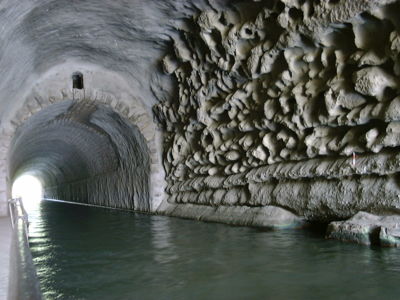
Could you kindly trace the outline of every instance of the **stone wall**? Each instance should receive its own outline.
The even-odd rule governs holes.
[[[375,212],[400,211],[400,189],[398,184],[400,133],[399,59],[400,49],[399,21],[400,1],[335,1],[280,1],[265,1],[237,4],[223,10],[207,10],[200,13],[180,28],[180,35],[173,40],[172,50],[163,60],[164,71],[175,77],[178,91],[176,96],[155,106],[154,110],[159,122],[166,130],[164,146],[164,164],[167,174],[169,202],[172,206],[192,204],[204,207],[262,207],[268,205],[279,206],[313,220],[329,220],[349,217],[360,210]]]

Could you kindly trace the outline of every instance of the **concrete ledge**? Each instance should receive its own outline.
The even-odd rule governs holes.
[[[9,284],[10,268],[10,258],[11,244],[12,232],[9,217],[1,217],[0,220],[0,299],[8,299]]]
[[[3,217],[7,217],[8,215],[8,204],[9,203],[0,201],[0,218]]]
[[[264,227],[274,229],[299,228],[305,226],[306,220],[282,208],[274,206],[255,207],[241,206],[224,206],[214,207],[201,205],[185,204],[172,204],[165,202],[160,205],[157,213],[170,216],[192,219],[203,221],[224,223],[232,225],[251,226]]]

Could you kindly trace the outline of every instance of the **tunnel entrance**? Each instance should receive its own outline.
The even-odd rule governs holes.
[[[32,175],[28,174],[24,174],[15,179],[12,186],[12,198],[22,198],[23,203],[26,210],[29,211],[33,208],[37,206],[43,198],[43,186],[40,180],[36,177]]]
[[[48,106],[27,120],[16,132],[10,148],[9,167],[11,183],[25,173],[33,174],[43,185],[43,197],[49,198],[109,207],[145,211],[150,211],[149,186],[150,164],[149,150],[146,141],[137,127],[107,106],[87,100],[76,101],[68,100]]]

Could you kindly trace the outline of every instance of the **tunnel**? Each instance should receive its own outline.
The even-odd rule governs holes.
[[[144,296],[114,296],[120,299],[142,299],[166,284],[178,287],[190,277],[186,271],[200,270],[190,262],[198,261],[204,272],[195,273],[209,282],[198,281],[201,291],[214,290],[222,273],[235,279],[228,285],[220,285],[221,295],[230,290],[232,299],[245,273],[234,270],[236,254],[244,254],[243,265],[255,258],[250,269],[271,270],[271,276],[246,277],[273,291],[276,270],[297,267],[297,261],[306,261],[303,273],[281,274],[282,291],[287,289],[287,278],[305,278],[300,287],[307,291],[312,280],[303,274],[320,277],[317,269],[328,262],[326,275],[335,261],[322,256],[319,264],[314,264],[314,251],[304,260],[298,254],[303,249],[321,249],[335,240],[373,246],[400,247],[400,0],[161,0],[0,0],[0,234],[15,219],[24,234],[12,229],[13,253],[21,254],[15,242],[24,238],[25,254],[29,252],[30,241],[41,273],[47,276],[46,283],[69,283],[61,277],[51,277],[59,261],[51,261],[57,255],[67,270],[79,256],[84,270],[92,257],[102,265],[111,257],[119,261],[119,265],[111,262],[103,269],[122,276],[114,285],[124,282],[128,289],[141,285]],[[22,200],[12,197],[12,185],[24,175],[34,176],[42,183],[43,198],[37,210],[42,214],[26,235],[26,218],[13,218]],[[308,229],[318,224],[322,239],[312,241],[301,234],[278,229]],[[98,281],[87,274],[95,292],[108,284],[107,275]],[[359,259],[359,251],[353,248],[355,254],[342,265],[347,270]],[[163,298],[185,299],[193,295],[191,291],[184,295],[159,293]],[[260,232],[241,235],[251,227],[261,227]],[[357,289],[367,291],[372,280],[358,280],[366,285]],[[287,265],[271,268],[267,263],[285,261]],[[266,298],[270,295],[260,293],[255,297],[247,294],[240,298]],[[369,263],[353,269],[362,272],[374,264]],[[0,280],[8,268],[3,266],[0,255]],[[77,244],[83,244],[80,254],[73,254]],[[210,223],[222,223],[236,226],[219,227]],[[293,293],[281,299],[294,299]],[[162,273],[166,265],[172,272]],[[53,256],[53,247],[61,251]],[[41,256],[49,260],[41,265]],[[349,279],[360,277],[355,272]],[[389,291],[394,285],[381,288]]]
[[[11,182],[23,174],[30,174],[35,176],[42,182],[45,198],[55,199],[96,205],[114,208],[119,208],[142,211],[150,211],[149,185],[150,181],[150,161],[149,150],[145,139],[136,126],[123,118],[116,112],[106,106],[85,100],[81,101],[68,100],[50,105],[30,118],[18,129],[11,144],[10,171]]]
[[[43,182],[45,198],[92,204],[201,220],[243,225],[289,227],[310,222],[331,222],[348,219],[361,212],[379,215],[390,211],[399,212],[400,187],[397,183],[400,139],[400,68],[398,60],[400,49],[399,23],[396,16],[400,12],[398,0],[341,1],[205,1],[112,1],[20,0],[16,6],[11,0],[1,3],[0,16],[4,26],[1,35],[5,42],[0,47],[0,214],[6,216],[13,181],[22,174],[33,174]]]

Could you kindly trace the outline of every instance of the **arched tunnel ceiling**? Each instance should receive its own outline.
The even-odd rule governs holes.
[[[118,163],[116,154],[113,148],[109,137],[105,132],[92,126],[90,122],[90,114],[97,110],[95,105],[78,105],[70,101],[65,101],[42,111],[33,117],[17,132],[12,150],[10,171],[13,177],[26,170],[34,170],[43,176],[49,172],[63,173],[62,181],[67,181],[83,179],[94,174],[99,174],[116,169]]]
[[[137,128],[122,118],[109,108],[87,100],[79,102],[70,100],[51,105],[33,116],[20,127],[16,133],[10,151],[10,176],[12,180],[24,173],[33,173],[42,180],[47,195],[61,199],[85,202],[90,198],[100,197],[114,201],[110,206],[140,209],[134,202],[139,200],[148,201],[149,167],[150,161],[148,148],[145,140]],[[99,186],[104,185],[108,191],[101,191],[101,196],[97,193],[97,189],[89,186]],[[126,194],[121,199],[129,202],[124,204],[118,203],[117,193]],[[144,210],[149,209],[144,204]],[[82,192],[82,188],[88,191]],[[123,190],[118,193],[117,189]]]
[[[196,1],[183,1],[177,0],[159,1],[125,0],[103,1],[88,0],[82,1],[58,0],[23,0],[19,1],[3,0],[0,4],[0,34],[2,42],[0,46],[0,78],[1,101],[0,120],[7,119],[7,111],[11,111],[24,97],[31,87],[50,69],[70,61],[83,65],[93,65],[98,68],[116,72],[126,79],[132,88],[144,99],[149,108],[157,101],[153,94],[170,89],[168,76],[160,80],[160,60],[166,51],[172,37],[178,33],[177,28],[181,27],[182,20],[211,5],[206,0]],[[220,5],[227,1],[222,0],[212,5]],[[51,85],[51,79],[46,84]]]

